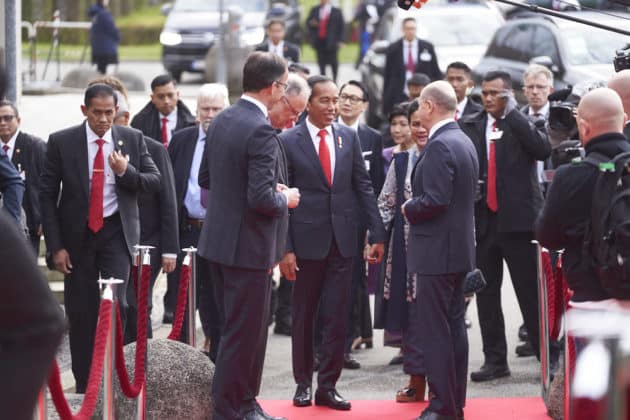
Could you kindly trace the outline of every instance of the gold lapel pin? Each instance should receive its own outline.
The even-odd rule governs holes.
[[[119,140],[118,143],[118,145],[122,147],[123,145],[124,144],[122,140]]]

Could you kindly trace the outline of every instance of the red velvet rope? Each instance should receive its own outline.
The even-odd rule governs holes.
[[[121,389],[124,395],[130,398],[137,398],[145,381],[145,371],[147,339],[148,293],[151,270],[150,265],[146,264],[142,266],[142,272],[140,288],[137,298],[137,334],[135,360],[135,369],[133,386],[131,383],[125,364],[123,346],[122,325],[119,305],[116,305],[117,324],[116,353],[116,369],[120,382]]]
[[[172,329],[167,339],[176,340],[180,338],[182,326],[185,314],[189,281],[191,276],[191,269],[190,265],[182,264],[181,269],[177,302],[175,315]]]
[[[556,303],[559,292],[556,286],[555,276],[554,275],[551,262],[550,253],[546,250],[541,251],[541,257],[544,273],[546,279],[547,293],[547,302],[548,306],[547,308],[549,324],[549,336],[554,340],[558,338],[560,327],[560,318],[562,311],[559,312]]]
[[[96,405],[100,386],[103,374],[103,369],[106,345],[111,326],[112,304],[112,300],[102,300],[100,304],[98,323],[96,330],[94,348],[87,388],[81,408],[77,414],[73,415],[64,395],[61,383],[59,369],[55,360],[48,380],[48,384],[54,404],[62,420],[88,420],[92,415]]]

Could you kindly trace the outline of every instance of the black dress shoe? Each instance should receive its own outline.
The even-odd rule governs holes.
[[[496,379],[510,375],[510,371],[507,365],[498,365],[484,364],[479,370],[471,373],[471,380],[474,382],[482,382]]]
[[[311,387],[298,386],[296,390],[295,394],[293,398],[293,405],[297,407],[306,407],[311,405],[312,396]]]
[[[416,420],[457,420],[455,416],[452,416],[440,414],[433,411],[428,410],[424,410],[421,416],[417,417]]]
[[[322,406],[326,406],[333,409],[338,410],[351,410],[351,403],[340,396],[336,390],[322,391],[318,389],[315,394],[315,405]]]
[[[533,348],[529,341],[526,342],[521,344],[516,347],[515,351],[518,357],[530,357],[535,356],[535,353]]]
[[[361,366],[359,362],[355,359],[348,353],[347,352],[344,356],[344,361],[343,368],[348,369],[359,369]]]
[[[524,324],[520,326],[518,330],[518,337],[520,341],[528,342],[528,332]]]
[[[163,318],[162,323],[165,324],[172,324],[173,322],[174,315],[173,312],[169,311],[165,311],[163,315]]]
[[[288,420],[284,417],[280,417],[272,416],[264,411],[258,402],[256,400],[255,404],[256,406],[254,412],[258,415],[258,419],[263,420]]]
[[[293,335],[292,334],[292,330],[290,325],[283,324],[279,324],[277,321],[274,327],[274,334],[289,336]]]
[[[398,365],[403,364],[404,358],[402,350],[399,353],[390,360],[389,365]]]

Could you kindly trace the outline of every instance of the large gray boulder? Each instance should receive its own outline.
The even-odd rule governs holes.
[[[214,366],[207,356],[190,346],[177,341],[165,339],[148,340],[147,402],[147,420],[211,419],[213,410],[212,389]],[[131,400],[125,397],[120,390],[117,376],[114,383],[117,391],[116,410],[116,417],[120,419],[133,419],[136,415],[136,400]],[[127,370],[132,378],[134,374],[136,343],[132,343],[124,347]],[[95,414],[96,418],[102,418],[101,409],[101,402],[100,397]]]

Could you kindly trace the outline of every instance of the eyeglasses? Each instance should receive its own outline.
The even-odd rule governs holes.
[[[286,91],[287,87],[288,89],[288,84],[280,81],[279,80],[275,80],[277,81],[273,82],[280,86]]]
[[[4,115],[0,116],[0,121],[8,123],[12,121],[12,120],[17,117],[14,115]]]
[[[551,86],[545,85],[526,85],[525,84],[524,89],[528,91],[532,91],[536,90],[541,91],[549,88]]]
[[[292,113],[294,118],[297,118],[300,114],[291,104],[286,96],[282,96],[282,99]]]
[[[349,101],[350,103],[354,105],[364,102],[364,99],[354,95],[351,95],[341,94],[339,98],[341,102]]]

